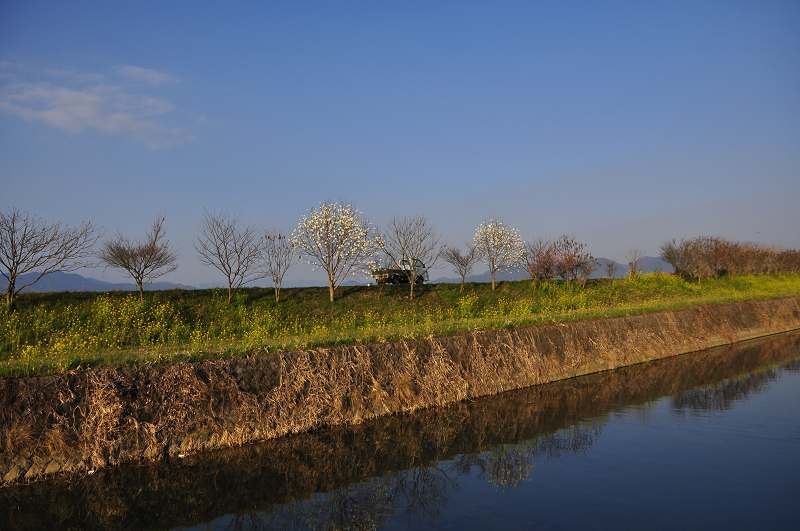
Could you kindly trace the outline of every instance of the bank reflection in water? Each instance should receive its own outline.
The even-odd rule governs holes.
[[[537,459],[586,452],[602,435],[610,414],[631,406],[642,408],[668,395],[673,413],[680,416],[730,409],[736,401],[766,389],[784,367],[797,371],[800,352],[800,335],[791,334],[512,392],[411,415],[386,417],[347,429],[322,430],[258,445],[194,456],[179,463],[103,470],[90,477],[39,483],[0,491],[0,529],[76,528],[81,529],[124,529],[186,527],[236,529],[375,529],[402,512],[406,519],[433,522],[462,483],[477,480],[498,491],[512,492],[536,473]]]

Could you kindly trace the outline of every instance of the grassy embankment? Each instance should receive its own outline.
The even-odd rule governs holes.
[[[688,282],[671,275],[649,274],[636,279],[592,281],[585,286],[555,281],[534,287],[527,281],[501,283],[494,293],[488,284],[469,284],[461,294],[458,285],[441,284],[424,287],[415,301],[407,300],[407,288],[342,287],[334,304],[328,303],[326,288],[285,289],[280,305],[273,302],[271,289],[253,288],[239,291],[232,305],[227,305],[222,290],[152,292],[141,303],[136,295],[121,293],[96,294],[90,293],[35,294],[23,295],[15,312],[0,309],[0,375],[42,374],[101,364],[149,363],[176,360],[195,360],[267,351],[450,334],[465,331],[650,312],[696,305],[800,295],[800,275],[745,276]]]

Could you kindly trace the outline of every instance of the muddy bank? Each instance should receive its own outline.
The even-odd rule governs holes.
[[[628,317],[474,333],[445,338],[351,346],[154,367],[105,368],[45,377],[0,379],[0,473],[4,483],[38,479],[51,474],[94,471],[110,465],[184,457],[192,453],[265,440],[318,427],[360,423],[378,416],[412,411],[684,353],[754,337],[800,328],[800,299],[788,298],[769,301],[753,301]]]

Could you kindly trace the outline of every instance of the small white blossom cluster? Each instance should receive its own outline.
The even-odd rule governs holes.
[[[520,263],[525,255],[525,244],[518,230],[497,219],[490,219],[480,224],[475,231],[473,241],[475,246],[487,260],[491,273],[510,268]]]
[[[290,238],[292,245],[301,252],[308,263],[314,267],[326,271],[329,282],[334,288],[349,275],[362,271],[371,258],[375,257],[378,247],[374,229],[352,205],[333,202],[324,202],[300,219]]]

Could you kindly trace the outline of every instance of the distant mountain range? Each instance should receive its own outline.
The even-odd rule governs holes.
[[[114,291],[136,291],[135,283],[117,283],[104,281],[74,273],[67,273],[57,272],[45,276],[40,281],[24,290],[26,292],[91,292]],[[674,268],[659,257],[643,257],[640,261],[640,271],[645,272],[653,272],[657,271],[672,272]],[[219,283],[198,285],[198,287],[182,284],[162,281],[158,281],[145,285],[145,290],[150,291],[177,289],[192,289],[218,287]],[[590,278],[605,278],[607,269],[605,265],[612,262],[616,264],[615,277],[622,278],[628,274],[628,266],[605,258],[599,258],[597,267]],[[526,270],[522,267],[498,273],[497,281],[508,281],[525,280],[529,278]],[[470,282],[490,282],[490,276],[488,271],[480,274],[472,275],[466,279]],[[298,287],[321,286],[321,281],[298,281],[291,283],[291,287]],[[362,280],[349,279],[341,285],[364,285],[370,282],[369,278]],[[460,280],[453,277],[441,277],[432,280],[436,283],[454,283]],[[28,273],[20,277],[18,285],[26,283],[33,279],[36,273]],[[6,284],[5,279],[0,278],[0,291],[5,290]]]
[[[628,275],[628,266],[607,258],[597,258],[597,266],[589,278],[606,278],[607,274],[607,264],[612,263],[616,264],[615,271],[615,278],[622,278]],[[641,272],[673,272],[672,266],[659,257],[644,257],[639,260],[639,268]],[[524,267],[519,267],[514,269],[498,273],[496,277],[498,281],[512,281],[525,280],[529,279],[529,275]],[[481,274],[472,275],[466,278],[468,282],[490,282],[490,276],[488,271]],[[448,283],[459,282],[460,279],[453,277],[443,277],[432,280],[436,283]]]
[[[24,292],[88,292],[111,291],[136,291],[135,283],[114,283],[100,280],[74,273],[55,272],[45,276],[35,284],[25,289]],[[144,285],[146,290],[151,291],[175,289],[195,289],[191,286],[169,282],[159,281]],[[17,285],[25,284],[34,279],[37,273],[27,273],[19,277]],[[0,278],[0,289],[5,290],[7,283],[4,278]]]

